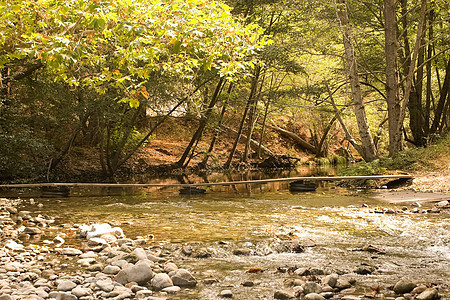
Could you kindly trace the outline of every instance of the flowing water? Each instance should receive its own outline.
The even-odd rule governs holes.
[[[371,286],[392,284],[404,277],[418,282],[447,284],[450,273],[450,234],[449,211],[445,210],[439,214],[411,213],[412,207],[403,212],[400,205],[394,205],[375,199],[373,192],[351,191],[327,184],[310,193],[290,193],[286,182],[271,184],[208,188],[205,195],[180,195],[177,188],[159,189],[111,189],[99,191],[78,190],[73,192],[69,198],[40,198],[35,201],[44,204],[39,213],[56,217],[56,224],[81,224],[91,222],[108,222],[120,226],[128,237],[153,236],[152,245],[162,245],[179,249],[173,245],[192,245],[210,252],[213,256],[206,258],[194,258],[181,255],[177,256],[176,263],[191,270],[201,280],[212,276],[218,279],[218,283],[211,285],[201,285],[195,289],[185,291],[170,299],[216,299],[221,289],[233,289],[234,299],[272,299],[274,289],[285,287],[284,281],[292,276],[287,273],[281,273],[276,269],[287,267],[321,268],[327,271],[348,274],[357,279],[362,293]],[[303,253],[271,253],[271,244],[289,234],[298,236],[307,247]],[[353,273],[355,269],[364,264],[376,267],[373,275],[358,275]],[[384,250],[385,254],[377,254],[354,250],[369,244]],[[243,247],[253,250],[253,256],[237,256],[232,254],[233,249]],[[402,212],[392,214],[376,213],[381,207],[394,209]],[[265,270],[262,274],[249,274],[248,270],[256,267]],[[243,287],[241,283],[248,280],[256,282],[254,287]],[[36,207],[24,207],[36,211]]]

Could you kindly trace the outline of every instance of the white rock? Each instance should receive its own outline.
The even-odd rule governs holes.
[[[140,248],[137,248],[133,250],[131,254],[135,255],[138,259],[138,260],[142,260],[147,259],[147,255],[144,249]]]
[[[178,286],[169,286],[171,287],[167,287],[163,289],[162,288],[162,292],[167,292],[165,293],[173,294],[178,292],[182,289]]]
[[[58,283],[57,290],[60,291],[70,291],[76,287],[77,286],[73,281],[67,280],[62,280]]]
[[[77,297],[80,298],[80,297],[89,296],[92,292],[92,290],[88,288],[83,288],[79,286],[78,286],[72,290],[71,293]]]
[[[155,275],[151,281],[151,284],[155,289],[160,290],[168,287],[172,287],[173,285],[173,283],[169,276],[165,273],[159,273]]]
[[[84,253],[80,250],[73,248],[55,248],[55,250],[64,255],[73,256],[80,255]]]
[[[96,283],[97,286],[102,290],[106,292],[110,292],[114,290],[114,285],[112,281],[113,280],[107,279],[103,280],[98,280]]]

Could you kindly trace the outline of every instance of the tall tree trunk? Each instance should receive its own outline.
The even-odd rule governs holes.
[[[224,101],[219,118],[218,122],[215,129],[214,134],[207,152],[204,158],[200,164],[200,168],[205,168],[214,148],[215,144],[221,130],[221,128],[228,101]],[[230,95],[233,85],[231,81],[228,88],[227,94]]]
[[[428,39],[429,43],[427,49],[426,77],[426,98],[425,102],[424,123],[424,127],[425,135],[428,136],[430,129],[430,120],[431,100],[433,96],[432,91],[432,64],[431,60],[433,53],[433,44],[430,42],[433,40],[434,32],[433,34],[434,11],[430,9],[428,20],[428,24],[429,28],[428,33]]]
[[[206,111],[202,116],[199,125],[190,142],[186,148],[182,156],[176,164],[180,167],[186,167],[185,162],[190,153],[194,151],[193,145],[197,143],[200,139],[206,126],[213,109],[217,101],[225,79],[221,76],[212,97],[209,105]]]
[[[389,155],[392,156],[396,154],[401,148],[401,141],[402,137],[400,125],[400,115],[401,109],[399,97],[397,66],[397,53],[398,49],[396,32],[397,28],[397,23],[395,13],[396,13],[395,4],[395,0],[384,0],[385,38],[386,79],[386,95],[388,111],[389,150]]]
[[[248,121],[248,128],[247,135],[248,139],[244,150],[244,154],[242,160],[243,162],[247,162],[250,155],[250,149],[251,151],[250,143],[252,136],[256,120],[257,108],[258,99],[260,94],[257,90],[258,82],[260,76],[260,72],[261,68],[257,65],[255,72],[255,76],[252,82],[251,94],[249,96],[250,108],[249,106],[250,111]],[[264,78],[261,83],[260,89],[262,89]]]
[[[340,114],[340,112],[333,98],[333,95],[328,85],[327,81],[324,81],[325,86],[329,95],[329,98],[336,115],[336,117],[339,122],[340,123],[345,134],[345,138],[355,149],[358,153],[359,155],[363,156],[363,150],[361,146],[354,140],[347,128]]]
[[[446,72],[444,80],[441,91],[440,97],[436,107],[433,121],[430,132],[432,134],[437,133],[439,126],[441,122],[441,119],[444,112],[445,104],[447,97],[450,93],[450,58],[447,63]]]
[[[234,154],[235,154],[237,147],[238,144],[241,137],[244,126],[253,96],[256,90],[258,80],[256,75],[252,78],[251,86],[251,90],[247,101],[240,124],[236,137],[227,160],[224,166],[225,169],[230,168]],[[259,75],[259,66],[258,66],[255,74]]]
[[[350,82],[352,94],[353,106],[361,140],[362,156],[365,161],[370,162],[377,158],[377,153],[370,130],[362,97],[361,89],[357,67],[357,62],[351,34],[349,20],[345,0],[336,0],[336,6],[337,14],[343,33],[343,38],[347,61],[347,70]]]
[[[400,116],[398,120],[398,128],[402,128],[404,118],[405,118],[406,107],[408,107],[411,99],[417,103],[410,104],[413,108],[412,114],[414,119],[418,113],[421,119],[421,102],[419,105],[417,102],[418,100],[414,97],[413,92],[413,88],[414,74],[416,66],[416,62],[419,56],[421,47],[423,40],[424,27],[426,18],[427,4],[427,0],[422,0],[418,26],[415,44],[414,49],[408,70],[404,95],[403,103],[401,107]],[[418,109],[417,106],[420,105],[420,112],[417,112]],[[418,126],[421,124],[417,124],[413,126]]]

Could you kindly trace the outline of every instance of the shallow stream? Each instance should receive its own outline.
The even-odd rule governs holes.
[[[198,258],[179,255],[176,263],[192,271],[199,280],[213,277],[218,279],[218,283],[184,291],[171,299],[216,299],[220,290],[231,289],[235,299],[273,299],[273,290],[286,287],[286,280],[293,277],[282,268],[294,267],[317,268],[330,272],[337,272],[355,278],[362,293],[379,284],[384,288],[404,277],[420,283],[438,283],[448,287],[448,279],[450,275],[450,215],[448,209],[438,213],[412,213],[413,206],[407,204],[404,212],[401,204],[394,205],[375,199],[374,192],[351,191],[328,184],[319,187],[316,192],[302,193],[290,193],[286,182],[274,184],[208,188],[205,195],[180,195],[177,188],[159,189],[112,189],[97,191],[78,190],[73,192],[69,198],[36,198],[36,203],[42,203],[44,207],[25,205],[25,209],[56,217],[56,224],[67,228],[71,225],[92,222],[109,222],[122,228],[127,236],[133,238],[137,236],[153,237],[152,245],[192,245],[209,253],[212,257]],[[273,242],[287,238],[288,234],[298,236],[306,247],[303,253],[279,253],[269,250]],[[376,270],[370,275],[357,275],[353,270],[363,265],[373,266]],[[380,254],[354,250],[369,244],[382,249],[386,254]],[[233,256],[233,249],[246,248],[253,252],[250,256]],[[383,208],[397,210],[398,214],[375,213]],[[265,271],[259,274],[249,274],[249,268],[259,268]],[[242,287],[244,281],[251,281],[256,284],[251,287]],[[71,240],[67,237],[67,243],[78,243],[75,239]],[[424,208],[433,206],[427,203]]]

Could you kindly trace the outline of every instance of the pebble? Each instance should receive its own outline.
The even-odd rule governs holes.
[[[58,284],[57,289],[59,291],[70,291],[76,287],[77,286],[73,281],[67,280],[63,280]]]
[[[182,289],[178,286],[172,286],[164,288],[160,291],[165,292],[169,294],[173,294],[178,292]]]
[[[309,293],[311,294],[307,294],[304,298],[306,300],[325,300],[325,297],[319,294],[315,293]]]
[[[438,298],[438,291],[434,288],[427,288],[427,289],[418,295],[417,295],[415,299],[418,300],[433,300]]]
[[[219,295],[220,297],[227,298],[232,298],[233,296],[233,294],[231,290],[222,290]]]

